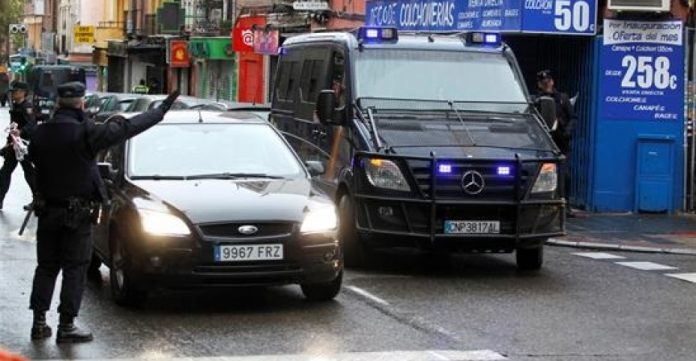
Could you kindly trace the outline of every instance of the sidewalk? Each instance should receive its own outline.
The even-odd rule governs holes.
[[[567,236],[549,240],[548,244],[560,246],[570,246],[584,248],[606,249],[630,251],[655,252],[696,255],[696,214],[679,214],[675,215],[657,214],[614,214],[575,212],[577,218],[568,218],[567,223]]]

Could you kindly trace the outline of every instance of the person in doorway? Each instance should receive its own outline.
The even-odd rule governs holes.
[[[546,97],[550,97],[554,99],[556,112],[556,122],[550,127],[551,136],[561,152],[566,156],[566,162],[563,168],[565,179],[564,185],[567,199],[570,188],[571,181],[569,164],[570,160],[573,128],[577,118],[573,105],[567,93],[559,92],[556,88],[554,79],[550,70],[542,70],[537,73],[537,83],[538,89],[537,98]],[[566,217],[574,217],[570,205],[566,206]]]
[[[36,167],[36,187],[34,210],[38,218],[36,242],[38,263],[35,271],[30,302],[34,317],[31,333],[32,341],[50,337],[52,332],[46,321],[46,312],[50,307],[57,276],[62,271],[63,278],[58,311],[60,315],[56,341],[60,343],[90,342],[93,338],[91,333],[76,326],[74,322],[80,309],[86,276],[92,253],[92,228],[98,217],[101,203],[107,202],[107,194],[97,168],[96,157],[98,152],[123,142],[160,122],[178,96],[177,90],[169,95],[160,106],[130,118],[116,117],[97,125],[84,114],[85,85],[79,82],[69,82],[58,87],[58,108],[51,119],[37,127],[29,145],[29,153]]]
[[[145,84],[145,80],[143,79],[142,78],[139,82],[139,84],[132,88],[133,93],[140,94],[148,94],[150,90],[149,91],[149,87]]]
[[[2,168],[0,168],[0,211],[3,207],[4,199],[10,187],[12,174],[19,163],[24,173],[25,179],[33,193],[34,187],[34,168],[29,159],[25,158],[18,160],[14,146],[15,138],[18,141],[30,139],[32,133],[36,126],[36,122],[32,104],[27,97],[29,87],[25,82],[13,81],[10,87],[11,98],[10,119],[10,134],[7,139],[5,147],[0,150],[0,154],[4,157],[4,162]]]

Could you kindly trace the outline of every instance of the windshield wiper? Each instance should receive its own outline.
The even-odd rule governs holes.
[[[190,180],[203,179],[229,179],[252,178],[280,179],[282,179],[285,177],[260,173],[238,173],[224,172],[222,173],[201,174],[185,176],[185,178]]]
[[[186,180],[186,177],[184,176],[161,175],[155,175],[141,175],[131,176],[130,179],[135,180]]]
[[[448,104],[450,107],[455,113],[460,122],[464,128],[469,139],[470,139],[472,146],[476,146],[476,143],[470,131],[463,118],[462,118],[453,101],[448,101]]]

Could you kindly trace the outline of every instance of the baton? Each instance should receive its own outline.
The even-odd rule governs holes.
[[[31,217],[34,211],[33,207],[32,207],[28,209],[25,217],[19,231],[19,235],[21,236],[26,228]]]

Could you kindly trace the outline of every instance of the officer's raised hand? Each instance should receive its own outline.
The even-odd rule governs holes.
[[[180,94],[179,90],[175,90],[169,94],[167,98],[163,101],[159,108],[165,113],[168,112]]]

